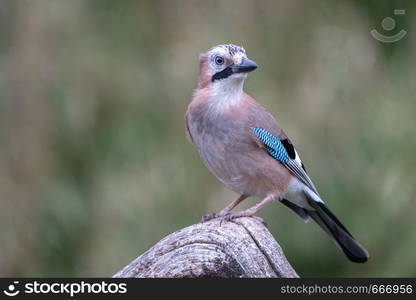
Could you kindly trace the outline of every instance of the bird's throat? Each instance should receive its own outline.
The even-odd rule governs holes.
[[[210,95],[210,100],[212,108],[216,110],[221,111],[225,110],[231,106],[236,104],[241,101],[243,92],[244,78],[234,78],[230,77],[228,79],[216,82],[212,87]]]

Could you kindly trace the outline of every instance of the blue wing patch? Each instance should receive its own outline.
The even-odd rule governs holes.
[[[276,137],[270,133],[266,130],[262,128],[255,127],[251,127],[251,128],[261,142],[266,146],[267,146],[267,152],[273,157],[279,161],[283,163],[287,163],[289,160],[289,156],[284,146],[280,140],[280,139]]]

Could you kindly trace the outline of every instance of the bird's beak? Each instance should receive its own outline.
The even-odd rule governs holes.
[[[233,65],[232,68],[233,73],[245,73],[250,72],[256,69],[258,66],[255,62],[247,58],[245,58],[241,61],[243,62],[239,65]]]

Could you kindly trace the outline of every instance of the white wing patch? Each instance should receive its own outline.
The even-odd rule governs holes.
[[[294,147],[295,155],[295,160],[297,164],[301,167],[302,167],[302,162],[299,155],[298,154],[295,148]]]

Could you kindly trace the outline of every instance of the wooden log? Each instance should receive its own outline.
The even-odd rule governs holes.
[[[119,278],[126,278],[130,277],[139,278],[173,278],[222,277],[226,278],[243,277],[259,278],[278,277],[292,278],[299,277],[287,260],[280,246],[263,224],[255,218],[240,218],[230,221],[212,220],[208,222],[192,225],[171,234],[164,238],[112,277]]]

